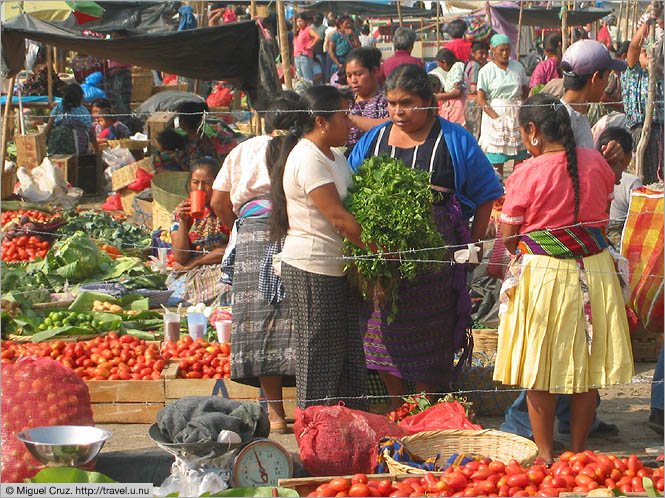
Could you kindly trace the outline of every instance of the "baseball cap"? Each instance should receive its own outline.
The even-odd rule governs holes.
[[[564,69],[564,75],[574,75],[579,76],[590,75],[598,71],[602,71],[608,69],[623,72],[627,67],[627,63],[622,60],[612,58],[607,48],[602,44],[594,40],[580,40],[568,47],[562,58],[562,63],[567,63],[571,69],[569,72]]]

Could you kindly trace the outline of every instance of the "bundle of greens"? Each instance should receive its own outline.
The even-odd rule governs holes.
[[[353,184],[349,189],[345,206],[362,227],[362,238],[364,242],[375,242],[377,246],[393,253],[399,253],[394,259],[372,255],[368,250],[359,248],[346,239],[345,255],[357,258],[349,261],[345,269],[350,279],[358,285],[365,299],[378,299],[383,305],[391,303],[392,311],[387,321],[391,322],[397,312],[397,292],[400,279],[413,280],[419,273],[439,269],[439,263],[421,263],[417,261],[443,261],[446,257],[445,242],[436,227],[433,217],[433,206],[435,194],[430,187],[429,172],[407,168],[401,160],[382,155],[365,160],[353,177]]]
[[[78,231],[82,231],[89,235],[92,239],[98,240],[121,249],[142,248],[150,247],[151,243],[151,234],[137,226],[121,221],[115,219],[107,214],[90,211],[86,211],[79,213],[72,211],[66,215],[67,224],[59,230],[60,233],[67,234],[73,234]]]

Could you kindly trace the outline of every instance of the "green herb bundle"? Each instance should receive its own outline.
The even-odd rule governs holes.
[[[349,189],[345,206],[362,227],[362,238],[364,242],[373,242],[386,251],[399,254],[393,259],[374,255],[366,249],[361,249],[347,240],[345,254],[359,259],[350,260],[344,268],[351,281],[357,284],[366,299],[377,299],[383,304],[392,303],[392,312],[388,319],[390,323],[397,312],[397,292],[400,279],[412,280],[420,273],[439,269],[439,262],[420,263],[419,260],[442,261],[446,258],[445,241],[437,229],[433,217],[433,205],[436,193],[430,188],[430,175],[426,171],[407,168],[401,160],[382,155],[365,160],[352,178],[353,184]]]

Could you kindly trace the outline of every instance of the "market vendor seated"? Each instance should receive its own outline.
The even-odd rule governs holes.
[[[83,92],[79,84],[73,83],[64,88],[62,100],[52,110],[44,132],[46,137],[48,154],[87,154],[91,147],[97,149],[97,142],[92,130],[92,117],[86,107],[82,105],[83,99]]]
[[[191,215],[189,198],[183,201],[176,207],[171,233],[173,254],[175,259],[174,271],[167,280],[168,288],[174,291],[172,298],[181,299],[186,302],[195,303],[211,301],[218,296],[231,291],[228,285],[220,283],[222,258],[228,241],[229,230],[215,215],[209,205],[212,194],[212,186],[220,167],[216,159],[202,158],[194,161],[191,167],[191,175],[190,186],[191,190],[203,190],[206,195],[204,216],[195,220]]]
[[[96,98],[92,103],[92,107],[91,112],[93,120],[93,131],[99,144],[104,143],[109,140],[114,140],[131,137],[131,133],[128,127],[123,123],[115,119],[113,106],[107,98]]]

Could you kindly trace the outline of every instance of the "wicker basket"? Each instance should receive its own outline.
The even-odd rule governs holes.
[[[496,352],[498,340],[498,329],[472,329],[473,341],[474,341],[473,352],[483,352],[490,355]]]
[[[152,211],[152,230],[158,230],[162,229],[169,230],[172,225],[173,219],[173,211],[168,211],[164,209],[157,203],[153,200]]]
[[[131,183],[136,179],[136,172],[139,167],[144,170],[150,173],[156,173],[152,163],[152,157],[147,157],[123,167],[113,172],[111,182],[113,191],[117,191],[125,187]]]
[[[14,191],[14,187],[17,181],[17,171],[15,167],[10,172],[4,171],[2,172],[1,189],[1,199],[3,200],[8,198],[13,195]]]
[[[154,203],[160,205],[161,208],[171,214],[175,209],[177,205],[189,195],[189,184],[190,172],[165,172],[154,176],[151,183],[152,192]]]
[[[537,456],[538,450],[534,442],[526,438],[492,429],[478,430],[455,430],[427,431],[403,438],[402,442],[409,451],[420,458],[425,459],[439,455],[437,464],[442,465],[455,453],[473,453],[482,455],[493,460],[498,460],[507,464],[513,458],[523,466],[530,466]],[[384,456],[390,473],[425,474],[425,470],[409,466],[394,460],[386,452]]]
[[[133,216],[135,212],[133,202],[134,198],[140,193],[129,189],[124,188],[119,191],[121,198],[121,202],[123,210],[127,217]]]
[[[119,147],[132,150],[141,149],[141,150],[146,147],[150,144],[150,140],[135,140],[127,138],[122,138],[124,139],[110,140],[107,141],[109,148]]]

